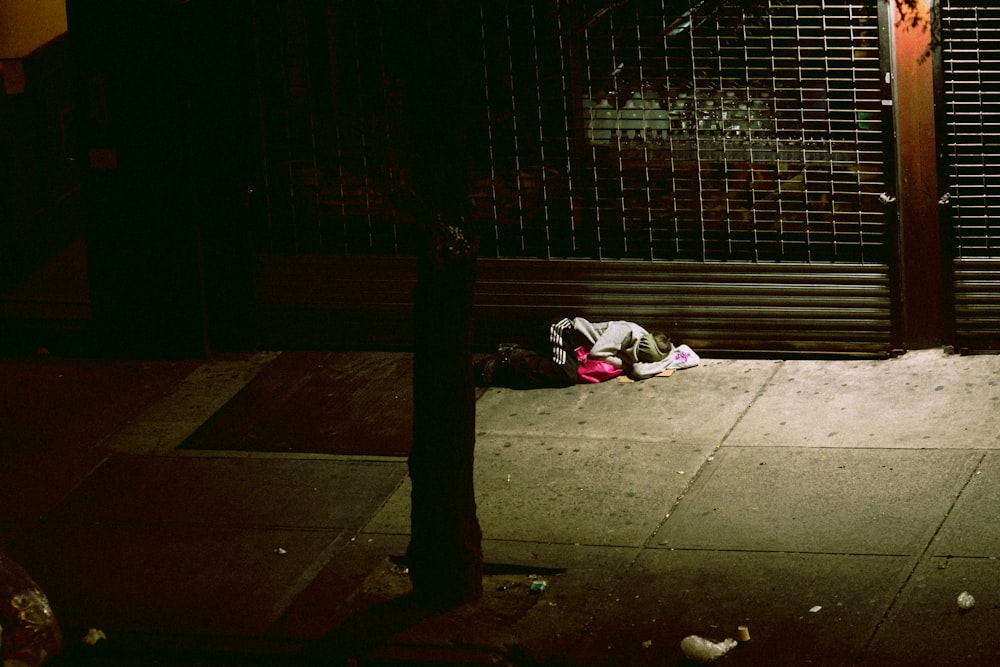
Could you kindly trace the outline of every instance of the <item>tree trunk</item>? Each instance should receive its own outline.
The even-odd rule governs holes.
[[[407,556],[415,595],[434,606],[461,604],[482,596],[482,553],[473,482],[473,461],[475,441],[475,398],[472,369],[472,312],[476,251],[475,233],[469,221],[468,176],[468,128],[474,109],[476,72],[482,68],[477,5],[463,0],[432,0],[399,4],[392,16],[388,55],[403,78],[412,163],[411,184],[416,200],[415,216],[421,223],[417,283],[414,296],[414,323],[415,327],[413,443],[409,463],[412,486],[411,540]]]
[[[415,294],[414,410],[413,444],[408,464],[412,483],[411,538],[407,559],[415,594],[432,606],[450,606],[479,599],[482,595],[482,563],[481,532],[477,517],[473,478],[475,435],[475,398],[471,358],[471,328],[475,259],[475,254],[450,254],[446,244],[433,243],[437,250],[430,250],[421,257]],[[449,236],[459,228],[443,226],[431,234]],[[443,252],[445,257],[434,257],[435,252]]]

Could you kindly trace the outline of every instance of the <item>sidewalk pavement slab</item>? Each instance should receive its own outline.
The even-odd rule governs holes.
[[[699,445],[599,438],[496,435],[479,435],[476,447],[475,480],[477,492],[477,513],[485,538],[491,539],[616,546],[641,546],[663,521],[697,470],[711,453],[713,447],[704,441]],[[379,533],[408,533],[410,524],[410,483],[407,477],[364,530]]]
[[[918,555],[926,548],[978,466],[983,453],[955,450],[820,449],[781,447],[724,447],[704,470],[656,538],[657,543],[667,547],[854,554]]]
[[[752,402],[759,391],[780,366],[777,362],[756,360],[705,360],[701,366],[679,371],[666,378],[658,377],[635,383],[610,382],[578,385],[563,389],[517,390],[492,388],[477,402],[477,428],[480,435],[532,435],[634,440],[648,440],[670,444],[717,446]]]
[[[107,457],[107,453],[89,448],[81,451],[49,452],[0,456],[0,543],[8,543],[30,529],[34,524],[64,501],[88,476],[104,462]]]
[[[258,352],[251,354],[213,360],[200,365],[180,382],[173,392],[147,410],[140,419],[124,425],[102,444],[104,449],[132,454],[169,454],[173,452],[255,378],[266,367],[282,355],[275,352]]]
[[[967,483],[930,548],[930,553],[939,557],[945,557],[950,555],[974,558],[997,558],[1000,554],[1000,530],[995,529],[1000,518],[1000,453],[991,451],[984,454],[982,461]],[[997,589],[1000,593],[1000,584]]]
[[[1000,411],[1000,355],[970,357],[944,354],[941,350],[918,350],[891,360],[846,361],[786,360],[727,439],[726,445],[757,446],[867,447],[1000,449],[1000,422],[995,417]]]
[[[605,609],[614,604],[629,590],[626,585],[628,572],[639,555],[639,549],[626,547],[550,544],[542,542],[502,541],[484,540],[484,555],[487,563],[510,563],[523,565],[531,576],[533,567],[538,569],[537,578],[546,581],[547,587],[538,595],[527,594],[529,598],[538,598],[534,605],[509,627],[516,637],[512,654],[526,657],[525,664],[561,664],[574,647],[579,644],[591,629],[595,618],[603,615]],[[523,585],[503,592],[487,591],[488,595],[504,595],[524,598]],[[546,574],[545,570],[564,569],[559,574]],[[507,580],[519,581],[514,575]]]
[[[97,626],[113,630],[126,645],[128,635],[160,633],[178,638],[174,643],[199,645],[198,637],[261,637],[334,555],[342,542],[352,538],[405,476],[405,462],[193,456],[131,456],[119,454],[91,474],[67,500],[9,546],[18,562],[28,563],[58,613],[61,623],[77,632]]]
[[[327,561],[343,530],[304,530],[285,527],[97,522],[51,523],[14,545],[12,551],[19,562],[30,563],[35,580],[46,593],[68,637],[78,640],[90,626],[106,631],[120,647],[130,633],[185,637],[258,636],[264,634],[295,596]]]
[[[349,619],[338,619],[323,637],[314,637],[307,651],[307,656],[365,657],[364,664],[549,664],[559,664],[570,648],[579,643],[599,610],[621,598],[624,576],[637,555],[637,549],[484,540],[484,594],[481,602],[441,614],[422,615],[406,607],[405,595],[411,591],[407,577],[399,574],[397,567],[382,563],[344,604],[354,609]],[[544,590],[532,594],[530,585],[545,582]],[[384,536],[374,536],[377,543]]]
[[[687,636],[696,635],[715,641],[738,637],[738,626],[747,625],[751,639],[735,649],[719,664],[740,665],[849,665],[860,656],[870,636],[912,566],[909,558],[899,557],[712,550],[644,550],[636,564],[628,570],[622,590],[630,593],[594,621],[585,639],[568,654],[567,664],[584,666],[652,666],[684,664],[679,642]]]
[[[944,557],[928,557],[922,560],[893,604],[865,653],[864,664],[882,667],[911,667],[919,665],[1000,665],[1000,641],[997,637],[997,629],[1000,625],[1000,563],[995,556],[986,558]],[[973,594],[975,606],[965,612],[957,603],[958,595],[963,592]]]
[[[50,519],[59,522],[78,522],[133,523],[359,530],[406,475],[405,462],[297,458],[178,456],[172,457],[117,455],[92,474],[67,501],[51,513]]]
[[[364,583],[391,557],[399,558],[405,555],[409,539],[408,535],[359,534],[351,531],[338,543],[338,547],[326,564],[297,596],[267,633],[267,637],[292,641],[327,643],[330,635],[354,614],[360,613],[383,599],[364,592]],[[402,581],[410,585],[404,566],[385,567],[388,572],[385,577]],[[388,594],[397,595],[394,590]]]
[[[67,453],[98,446],[129,420],[138,418],[153,405],[172,393],[179,383],[201,364],[196,361],[62,359],[44,355],[30,358],[0,357],[0,414],[3,418],[3,428],[0,432],[0,458],[18,454]]]

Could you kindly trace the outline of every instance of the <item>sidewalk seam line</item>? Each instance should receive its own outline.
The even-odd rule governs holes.
[[[679,504],[693,486],[701,477],[708,461],[706,459],[694,472],[682,490],[675,499],[668,512],[654,528],[640,546],[640,552],[636,556],[636,560],[643,550],[656,547],[651,545],[656,535],[660,532],[670,516],[674,514]],[[718,445],[713,448],[711,458],[719,450],[744,417],[764,392],[775,376],[784,365],[785,361],[780,360],[775,369],[763,382],[754,396],[747,405],[736,417],[732,425],[721,438]]]
[[[769,386],[771,382],[777,374],[784,366],[786,360],[780,360],[775,369],[767,379],[762,384],[756,393],[747,405],[737,416],[732,425],[721,438],[719,445],[716,450],[722,447],[741,422],[744,417],[761,397]]]
[[[940,533],[945,523],[952,514],[957,503],[976,475],[977,471],[981,470],[984,461],[989,452],[984,450],[971,472],[957,493],[921,552],[915,557],[912,566],[880,617],[875,624],[860,652],[858,659],[862,660],[873,644],[880,630],[886,622],[892,612],[896,607],[903,593],[913,578],[917,569],[926,560],[935,540]]]

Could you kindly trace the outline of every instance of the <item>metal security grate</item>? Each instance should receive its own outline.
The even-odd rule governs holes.
[[[885,212],[878,195],[885,190],[878,13],[874,0],[811,0],[793,3],[775,2],[766,18],[735,14],[701,15],[703,3],[680,15],[674,2],[644,0],[571,2],[564,0],[545,3],[483,3],[484,73],[489,115],[481,151],[489,168],[476,175],[472,194],[484,230],[483,253],[497,257],[838,262],[883,263],[887,261]]]
[[[383,22],[380,2],[320,0],[255,0],[256,45],[262,143],[268,212],[266,229],[260,231],[258,250],[287,254],[392,255],[413,253],[412,229],[403,197],[406,149],[397,82],[385,69]]]
[[[883,354],[893,347],[890,259],[894,224],[881,200],[893,150],[885,150],[892,110],[884,77],[888,12],[882,0],[771,0],[770,10],[752,18],[723,8],[740,3],[723,0],[484,0],[468,7],[482,45],[470,67],[477,73],[461,99],[445,94],[438,102],[445,113],[454,104],[469,112],[467,193],[481,236],[474,328],[480,346],[521,339],[545,321],[571,313],[598,319],[623,317],[668,328],[697,349]],[[272,346],[403,344],[410,329],[415,248],[407,106],[402,89],[406,42],[388,37],[405,28],[386,0],[254,0],[261,129],[268,217],[257,231],[256,304],[263,340]]]
[[[941,11],[942,27],[944,95],[949,136],[947,149],[949,186],[949,203],[952,213],[957,256],[964,258],[1000,258],[1000,149],[1000,7],[972,6],[952,1],[944,3]]]
[[[945,177],[947,181],[946,210],[951,223],[953,261],[956,342],[960,347],[982,349],[1000,347],[1000,194],[1000,18],[1000,7],[977,5],[947,0],[940,6],[945,139]]]
[[[469,178],[469,196],[482,233],[483,257],[885,263],[887,258],[885,213],[878,197],[885,189],[878,17],[876,0],[776,0],[767,17],[703,13],[704,2],[681,14],[676,0],[536,0],[481,3],[483,50],[481,99],[468,107],[482,110],[468,147],[475,167]],[[402,256],[413,252],[412,226],[405,198],[408,156],[404,126],[406,108],[384,54],[384,3],[371,1],[256,0],[258,68],[269,216],[257,247],[268,253]]]

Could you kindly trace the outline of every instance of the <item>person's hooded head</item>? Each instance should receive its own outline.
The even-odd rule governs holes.
[[[653,363],[661,361],[669,355],[673,347],[669,336],[663,333],[657,332],[647,332],[640,339],[636,351],[638,361],[646,363]]]

